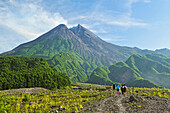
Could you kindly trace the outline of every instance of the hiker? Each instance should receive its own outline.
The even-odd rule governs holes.
[[[116,86],[117,90],[118,95],[119,94],[119,90],[120,86],[118,85]]]
[[[127,87],[124,83],[123,88],[123,95],[126,96],[126,91]]]
[[[114,83],[113,86],[113,90],[115,90],[116,85]]]
[[[113,84],[113,95],[114,93],[116,86],[117,85]]]
[[[123,96],[123,91],[124,93],[123,88],[124,84],[122,84],[121,88],[121,92]]]

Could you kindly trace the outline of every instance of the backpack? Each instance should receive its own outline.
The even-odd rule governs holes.
[[[126,92],[126,88],[128,87],[124,86],[123,87],[123,92]]]
[[[121,86],[121,90],[123,93],[123,86]]]

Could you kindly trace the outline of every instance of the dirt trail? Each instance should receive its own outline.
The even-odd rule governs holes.
[[[116,102],[117,106],[118,104],[119,109],[119,113],[125,113],[125,107],[123,107],[122,103],[122,99],[126,98],[125,97],[121,95],[120,96]]]
[[[114,94],[111,96],[106,98],[99,101],[95,101],[92,105],[85,107],[83,111],[82,109],[82,113],[111,113],[109,112],[116,113],[146,113],[150,112],[157,113],[170,113],[170,99],[166,98],[159,97],[153,96],[139,95],[135,95],[131,94],[124,96],[120,94]]]
[[[99,107],[97,108],[97,112],[95,113],[104,113],[105,111],[104,110],[105,104],[107,101],[112,99],[114,97],[109,97],[99,102]]]
[[[98,105],[97,112],[95,113],[102,113],[106,112],[105,109],[108,105],[106,103],[114,98],[119,98],[114,102],[113,103],[113,104],[118,106],[119,108],[119,113],[125,113],[125,107],[123,107],[122,103],[122,99],[126,98],[125,97],[121,95],[116,94],[114,97],[109,97],[99,102],[99,107]]]

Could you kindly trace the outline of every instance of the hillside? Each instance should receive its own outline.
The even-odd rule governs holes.
[[[23,57],[9,56],[7,57],[0,57],[0,90],[10,89],[23,88],[37,87],[41,87],[49,89],[60,89],[65,87],[70,86],[70,81],[67,75],[61,73],[56,71],[53,67],[50,66],[48,62],[41,58],[31,57]]]
[[[99,67],[94,70],[91,75],[88,81],[87,82],[89,83],[105,85],[111,85],[114,83],[109,79],[108,74],[109,73],[111,72],[109,71],[108,67],[104,66],[103,67]]]
[[[170,57],[170,50],[166,48],[162,48],[164,49],[157,49],[156,52],[160,53],[167,56],[168,57]]]
[[[142,56],[138,55],[134,55],[130,57],[126,62],[129,66],[140,74],[142,78],[149,80],[158,85],[161,86],[165,87],[170,88],[170,83],[169,85],[170,79],[170,67],[167,65],[169,64],[165,65],[165,63],[167,63],[162,61],[165,60],[165,57],[158,56],[160,57],[157,56],[159,55],[150,55]],[[169,58],[166,58],[167,61],[170,60]],[[161,63],[162,62],[164,63]]]
[[[126,62],[120,62],[110,66],[109,69],[108,77],[104,77],[103,80],[108,79],[109,79],[113,82],[125,83],[129,86],[138,87],[163,87],[170,88],[170,83],[169,85],[170,79],[170,68],[169,66],[170,60],[168,57],[158,54],[148,54],[144,56],[139,55],[135,54],[130,57],[129,58]],[[94,83],[95,79],[93,73],[90,77],[90,83]]]
[[[12,50],[8,52],[1,54],[1,56],[30,56],[43,58],[49,62],[52,65],[59,71],[68,75],[69,75],[70,79],[75,82],[78,81],[83,82],[87,81],[90,75],[93,71],[96,68],[102,66],[109,66],[116,63],[117,62],[122,61],[126,61],[131,55],[135,54],[139,54],[144,55],[148,53],[152,53],[155,51],[146,50],[142,50],[138,48],[136,48],[124,47],[105,42],[93,33],[87,29],[80,25],[77,26],[69,29],[66,25],[62,24],[60,24],[60,25],[54,28],[53,29],[34,40],[20,45]],[[63,58],[67,55],[72,57],[67,57],[68,59]],[[66,62],[71,61],[68,63]]]
[[[91,69],[96,68],[88,64],[88,61],[87,64],[77,55],[73,54],[69,53],[71,54],[65,53],[60,53],[62,54],[57,54],[51,59],[47,61],[58,71],[63,73],[67,73],[67,74],[73,82],[76,81],[86,81],[87,79],[87,75],[85,74],[89,71],[87,70],[93,70]]]
[[[122,83],[126,83],[126,85],[133,87],[158,87],[157,85],[148,80],[142,78],[141,75],[131,68],[125,63],[123,62],[119,62],[121,63],[118,63],[109,67],[110,70],[109,77],[112,81]]]

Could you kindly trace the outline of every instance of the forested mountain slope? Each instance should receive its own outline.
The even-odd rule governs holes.
[[[9,56],[7,57],[0,57],[0,88],[1,90],[10,89],[22,88],[39,87],[43,87],[49,89],[58,89],[70,86],[70,81],[67,75],[61,73],[56,71],[53,67],[51,67],[47,61],[41,58],[31,57],[23,57]]]
[[[142,78],[149,80],[156,84],[161,86],[170,88],[170,83],[169,85],[170,79],[170,72],[169,61],[170,59],[168,58],[162,57],[164,56],[160,55],[162,56],[154,55],[149,54],[151,55],[142,56],[138,55],[134,55],[129,58],[126,62],[130,67],[140,74]]]
[[[129,86],[142,87],[159,87],[159,86],[163,87],[170,88],[170,83],[169,85],[170,79],[170,67],[169,62],[170,64],[170,58],[167,57],[162,55],[156,54],[148,54],[144,56],[143,56],[136,54],[129,57],[129,59],[125,62],[120,62],[110,66],[109,69],[108,77],[104,77],[103,82],[105,78],[109,79],[113,82],[125,83]],[[93,77],[93,73],[90,78],[92,84],[95,80],[96,79],[91,80]]]
[[[86,82],[90,83],[99,84],[108,85],[112,85],[113,82],[109,79],[108,74],[109,73],[111,72],[109,71],[108,67],[104,66],[103,67],[99,67],[94,70],[91,75],[88,81]]]

